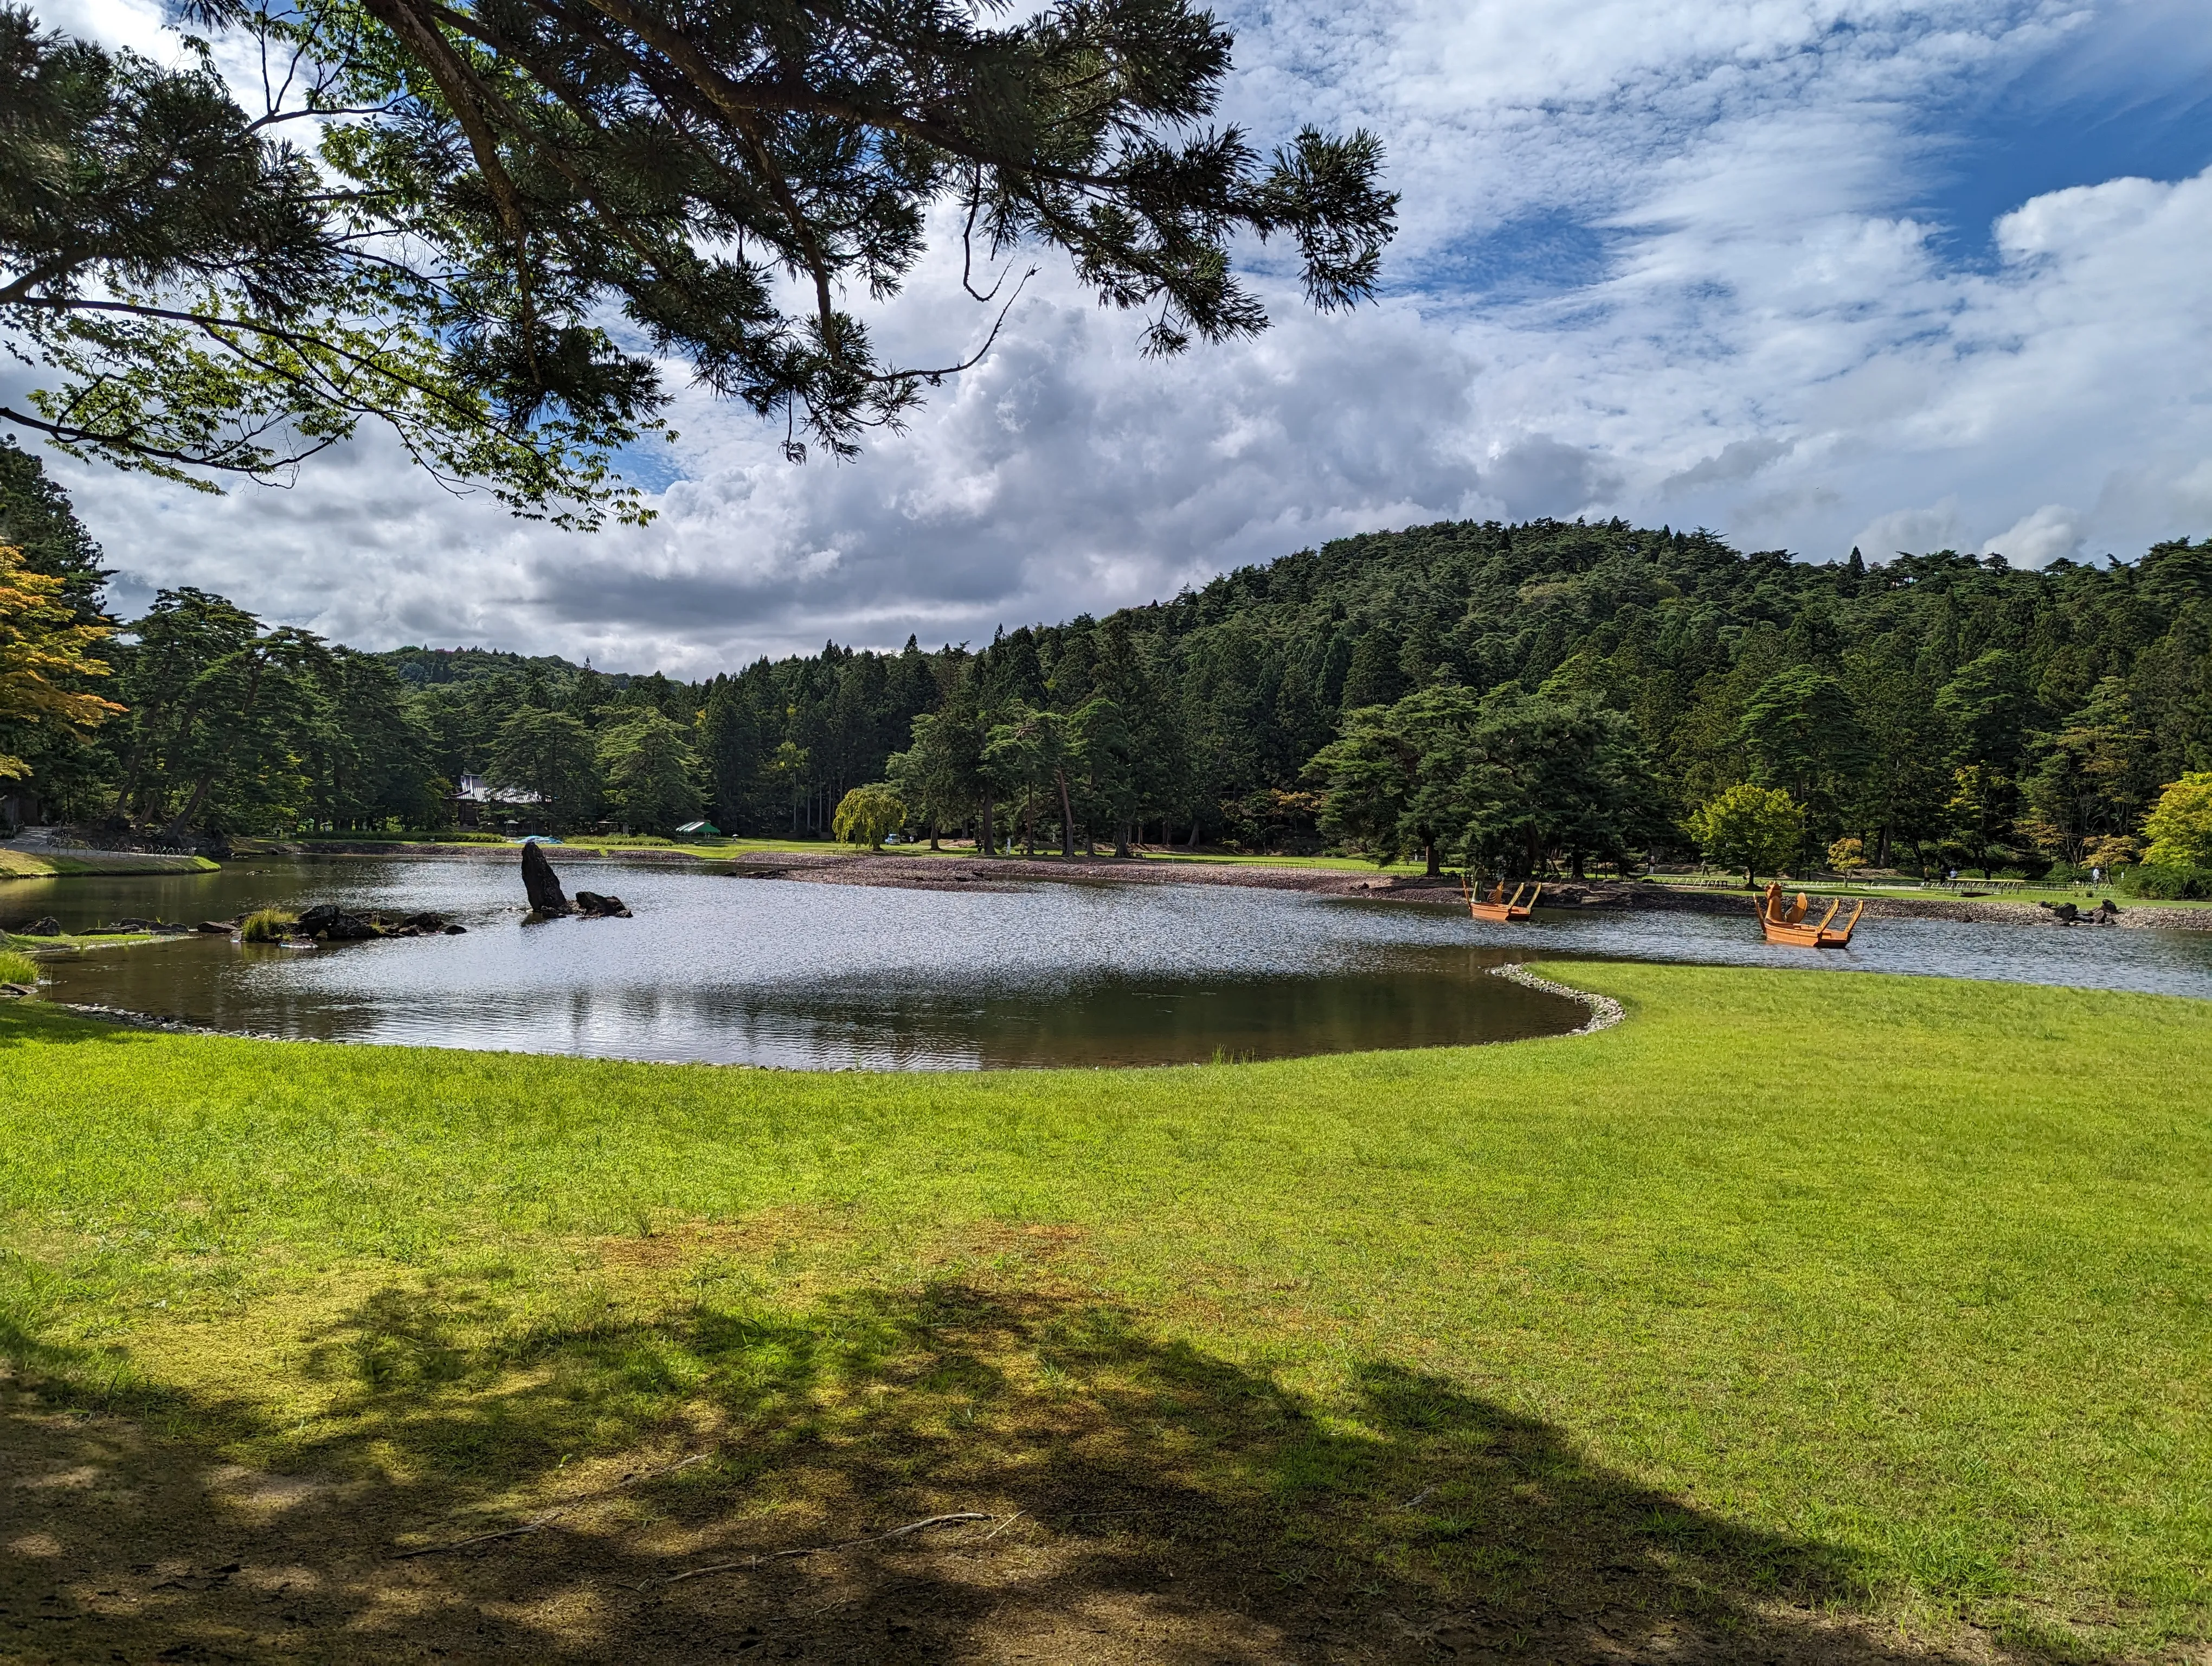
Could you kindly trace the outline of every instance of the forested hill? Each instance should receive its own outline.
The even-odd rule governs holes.
[[[2136,560],[2027,569],[1950,552],[1809,565],[1778,550],[1743,554],[1707,532],[1547,521],[1443,524],[1351,538],[1232,573],[1168,602],[1000,634],[988,646],[879,653],[836,647],[690,684],[477,648],[356,654],[292,630],[269,630],[217,597],[174,592],[106,650],[118,672],[100,689],[131,709],[87,737],[0,722],[0,751],[21,751],[46,809],[76,818],[222,833],[436,821],[463,772],[537,793],[544,820],[654,826],[702,810],[730,832],[823,831],[849,788],[890,779],[921,830],[971,830],[985,813],[1042,840],[1142,836],[1266,848],[1437,843],[1452,855],[1542,861],[1691,848],[1697,810],[1738,782],[1787,791],[1803,815],[1802,856],[1856,836],[1868,860],[2021,865],[2123,857],[2165,783],[2212,767],[2212,544],[2162,544]],[[0,528],[83,589],[100,559],[33,463],[0,473]]]
[[[1711,533],[1549,521],[1522,525],[1451,523],[1348,538],[1228,575],[1172,602],[1006,635],[975,657],[928,656],[939,699],[958,689],[986,713],[1022,702],[1073,713],[1097,694],[1113,696],[1139,738],[1139,818],[1255,847],[1312,836],[1317,805],[1307,766],[1351,712],[1437,683],[1593,702],[1627,719],[1662,800],[1637,835],[1679,843],[1690,810],[1734,781],[1767,781],[1792,789],[1812,814],[1808,836],[1863,836],[1871,857],[1887,842],[2079,859],[2087,841],[2133,833],[2160,785],[2212,761],[2212,546],[2164,544],[2133,564],[2057,562],[2038,572],[1948,552],[1811,565],[1775,550],[1744,555]],[[918,690],[895,660],[859,655],[757,666],[710,689],[704,730],[725,816],[767,824],[782,809],[748,783],[784,741],[829,760],[823,797],[877,774],[877,751],[902,745]]]

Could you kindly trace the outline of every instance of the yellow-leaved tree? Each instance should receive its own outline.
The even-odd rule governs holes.
[[[838,838],[848,843],[879,849],[885,837],[903,824],[907,812],[905,805],[888,784],[872,783],[853,788],[846,793],[836,809],[833,818],[833,830]]]
[[[2180,780],[2165,787],[2143,829],[2150,844],[2145,860],[2155,865],[2212,869],[2212,772],[2185,772]]]
[[[114,632],[112,626],[76,623],[74,611],[61,599],[63,580],[28,570],[19,549],[0,544],[0,721],[52,723],[87,729],[125,709],[115,702],[70,685],[81,679],[109,675],[110,669],[93,651]],[[25,777],[29,766],[20,757],[0,752],[0,779]]]

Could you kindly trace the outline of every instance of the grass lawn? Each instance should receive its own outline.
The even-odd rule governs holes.
[[[2212,1002],[1869,976],[1581,964],[1553,974],[1621,999],[1628,1021],[1595,1037],[1151,1072],[934,1075],[804,1074],[149,1035],[0,1007],[0,1657],[140,1659],[180,1640],[228,1658],[413,1658],[434,1643],[468,1657],[722,1659],[752,1641],[823,1659],[1205,1661],[1654,1658],[2199,1658],[2212,1626]]]
[[[198,855],[169,855],[127,853],[88,857],[38,854],[0,846],[0,881],[11,878],[46,878],[88,874],[134,875],[219,871],[220,863]]]

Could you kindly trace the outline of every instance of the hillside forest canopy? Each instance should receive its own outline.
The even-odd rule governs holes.
[[[2125,866],[2179,895],[2212,879],[2212,543],[2164,542],[2131,562],[2056,562],[2037,571],[1948,550],[1810,564],[1778,550],[1741,553],[1710,532],[1545,521],[1443,524],[1337,539],[1140,608],[999,632],[988,645],[878,652],[837,646],[690,682],[477,648],[357,651],[259,620],[217,595],[168,591],[100,648],[108,673],[74,685],[124,709],[76,726],[0,707],[0,752],[23,764],[6,800],[14,818],[60,818],[122,836],[212,842],[247,835],[360,834],[445,829],[472,807],[496,827],[664,834],[702,817],[727,834],[830,839],[849,793],[848,827],[1060,853],[1169,844],[1258,853],[1340,851],[1504,875],[1588,873],[1706,855],[1723,866],[2043,874]],[[0,446],[0,533],[82,624],[102,624],[103,558],[34,458]],[[489,803],[456,805],[464,776],[489,785]]]

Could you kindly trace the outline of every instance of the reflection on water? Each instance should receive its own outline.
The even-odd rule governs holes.
[[[619,888],[635,918],[522,924],[519,881],[507,863],[260,864],[194,882],[94,880],[100,892],[70,898],[78,926],[126,912],[190,921],[277,902],[437,909],[469,927],[468,935],[292,950],[190,938],[52,964],[55,999],[104,1003],[225,1028],[300,1037],[811,1067],[939,1068],[1163,1063],[1501,1041],[1575,1028],[1581,1006],[1486,976],[1510,953],[1480,946],[1426,911],[1345,908],[1304,897],[1191,887],[1042,885],[969,894],[800,884],[641,866],[596,874],[594,888]]]
[[[226,1028],[304,1037],[785,1066],[926,1068],[1158,1063],[1504,1040],[1575,1027],[1581,1008],[1486,975],[1510,959],[1589,955],[1947,975],[2212,997],[2212,933],[1970,926],[1929,921],[1868,921],[1848,951],[1817,952],[1765,945],[1747,903],[1741,915],[1547,913],[1528,926],[1478,926],[1455,908],[1358,903],[1226,886],[1037,884],[1000,891],[919,891],[738,879],[692,869],[596,866],[591,888],[620,890],[636,918],[525,926],[512,857],[495,862],[264,861],[207,875],[16,882],[0,891],[0,921],[52,912],[73,928],[131,913],[189,921],[273,903],[437,909],[468,925],[468,935],[288,952],[195,938],[52,964],[56,998],[112,1004]]]

